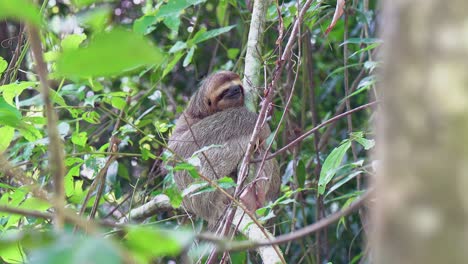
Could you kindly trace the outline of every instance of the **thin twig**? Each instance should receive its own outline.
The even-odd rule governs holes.
[[[361,207],[372,195],[372,190],[368,190],[362,195],[347,207],[328,216],[315,223],[287,234],[279,236],[272,240],[259,242],[249,241],[226,243],[226,241],[219,237],[204,233],[197,235],[199,239],[216,243],[217,247],[220,252],[227,251],[231,252],[236,251],[241,251],[254,249],[260,247],[267,246],[284,244],[310,235],[329,226],[344,217],[350,214]]]
[[[303,134],[294,140],[275,152],[269,155],[266,159],[268,160],[275,157],[285,151],[294,146],[309,136],[314,133],[319,129],[340,119],[348,115],[352,114],[356,112],[370,107],[379,104],[378,100],[373,102],[369,103],[355,108],[351,110],[335,116],[335,117],[331,118]],[[262,160],[258,159],[257,159],[252,161],[253,162],[259,162]]]

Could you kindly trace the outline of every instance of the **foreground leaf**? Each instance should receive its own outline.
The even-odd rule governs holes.
[[[135,33],[122,29],[115,29],[109,32],[99,33],[92,39],[87,47],[74,50],[65,50],[59,58],[57,62],[57,73],[62,76],[72,78],[78,77],[83,78],[109,76],[113,76],[145,66],[156,65],[160,64],[163,60],[164,56],[162,52],[152,45],[143,37]]]
[[[0,19],[14,19],[33,24],[37,26],[40,26],[42,22],[40,12],[36,5],[32,1],[26,0],[0,0]]]

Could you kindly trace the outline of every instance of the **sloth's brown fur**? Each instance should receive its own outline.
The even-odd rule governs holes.
[[[244,92],[238,75],[232,72],[223,71],[213,74],[204,80],[199,89],[192,97],[187,108],[177,121],[175,129],[169,141],[168,147],[182,158],[188,158],[201,148],[213,145],[222,145],[209,148],[198,155],[201,162],[199,170],[201,174],[211,179],[216,179],[226,176],[230,176],[236,181],[238,169],[247,147],[257,119],[257,114],[248,111],[244,106]],[[280,180],[278,163],[272,159],[265,162],[259,178],[241,195],[241,201],[251,210],[257,209],[267,201],[275,199],[279,195]],[[215,191],[196,195],[187,194],[184,199],[183,204],[188,211],[204,219],[213,227],[218,220],[222,216],[229,199],[219,191]],[[184,171],[177,171],[174,176],[175,181],[181,191],[186,190],[196,180]],[[253,157],[258,157],[264,155],[264,142],[271,132],[266,125],[259,134],[259,142]],[[250,165],[248,180],[252,180],[257,172],[260,163]],[[226,190],[233,195],[233,188]]]

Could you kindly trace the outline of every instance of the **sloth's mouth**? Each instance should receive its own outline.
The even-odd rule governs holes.
[[[235,85],[230,87],[226,90],[223,92],[225,93],[224,97],[226,98],[230,98],[230,99],[239,97],[242,93],[242,87],[239,85]]]

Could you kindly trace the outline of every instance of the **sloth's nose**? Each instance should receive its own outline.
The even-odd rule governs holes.
[[[239,85],[234,85],[236,86],[231,86],[228,90],[227,94],[225,95],[228,97],[235,97],[239,96],[242,92],[242,87]]]

